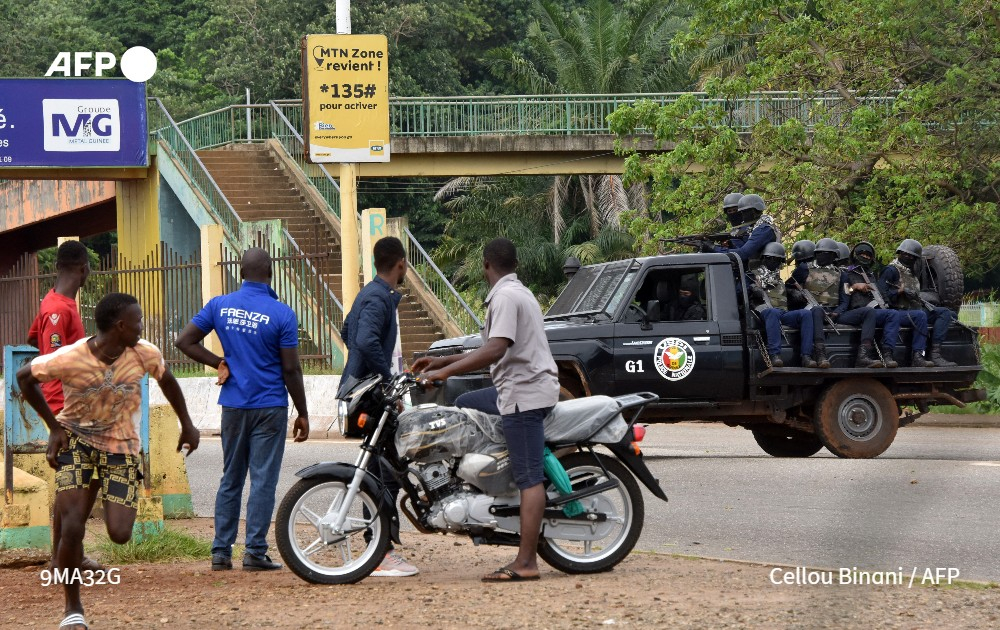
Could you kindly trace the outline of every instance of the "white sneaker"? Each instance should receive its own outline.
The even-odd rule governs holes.
[[[389,551],[381,563],[370,575],[374,577],[407,577],[415,575],[419,573],[419,569],[409,563],[400,555],[394,551]]]

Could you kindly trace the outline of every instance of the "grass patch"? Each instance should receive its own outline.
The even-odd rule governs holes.
[[[102,536],[95,547],[106,564],[117,565],[140,563],[157,563],[178,561],[211,560],[211,541],[197,538],[176,530],[165,528],[162,533],[156,536],[148,536],[139,542],[132,540],[123,545],[114,544],[107,536]]]

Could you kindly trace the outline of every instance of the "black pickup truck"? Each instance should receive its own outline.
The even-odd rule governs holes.
[[[824,447],[842,458],[875,458],[890,446],[898,430],[938,403],[958,405],[983,398],[984,392],[973,387],[981,366],[976,330],[953,324],[941,351],[957,367],[909,368],[912,331],[904,326],[895,353],[899,368],[851,368],[859,340],[860,329],[847,326],[826,329],[830,369],[798,368],[798,331],[784,329],[782,356],[785,367],[773,368],[768,364],[762,324],[748,305],[742,262],[732,254],[670,254],[583,267],[575,274],[545,316],[547,338],[558,367],[563,398],[604,394],[613,396],[642,391],[659,393],[660,402],[649,407],[643,418],[649,422],[714,421],[750,429],[763,451],[778,457],[809,457]],[[425,402],[451,403],[460,393],[491,384],[488,372],[449,378],[441,389],[428,392]],[[672,303],[682,282],[688,287],[700,286],[699,298],[707,314],[704,320],[669,321],[677,312]],[[435,342],[425,354],[437,356],[469,351],[483,343],[479,334]]]

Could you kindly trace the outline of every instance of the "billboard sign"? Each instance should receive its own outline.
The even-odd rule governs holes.
[[[0,167],[147,167],[149,162],[145,84],[123,79],[0,79]]]
[[[388,162],[390,158],[387,38],[383,35],[309,35],[304,38],[302,51],[304,136],[309,161],[316,163]]]

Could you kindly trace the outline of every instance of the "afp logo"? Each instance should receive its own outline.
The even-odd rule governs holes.
[[[48,77],[57,74],[68,77],[72,75],[76,77],[85,76],[86,72],[92,69],[95,76],[101,77],[104,71],[109,71],[115,67],[116,61],[114,54],[107,52],[64,52],[58,53],[44,76]],[[121,58],[120,67],[123,75],[128,79],[134,82],[144,82],[149,80],[155,72],[157,67],[157,60],[155,54],[147,48],[140,46],[134,46],[123,53]]]
[[[44,150],[54,152],[104,151],[115,152],[120,151],[121,131],[118,101],[114,99],[42,99]]]

